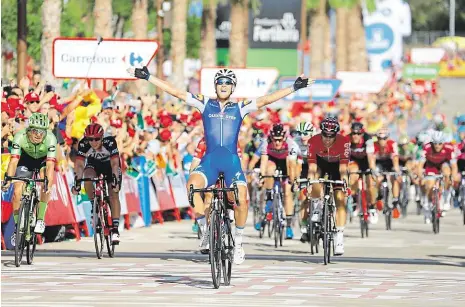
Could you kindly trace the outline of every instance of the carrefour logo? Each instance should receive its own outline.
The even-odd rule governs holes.
[[[370,25],[365,28],[366,36],[366,40],[367,52],[370,54],[382,54],[389,50],[392,46],[394,42],[394,33],[392,29],[389,25],[382,23],[375,23]]]

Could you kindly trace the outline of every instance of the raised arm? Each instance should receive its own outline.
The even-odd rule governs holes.
[[[257,100],[257,107],[260,108],[267,105],[279,100],[289,95],[298,90],[303,88],[310,87],[315,81],[314,79],[306,78],[303,74],[297,78],[293,86],[288,88],[278,90],[270,94],[263,96],[259,97]]]
[[[187,99],[187,91],[183,91],[176,88],[175,86],[152,75],[150,75],[146,66],[142,68],[130,68],[127,70],[130,75],[139,79],[143,79],[148,81],[165,92],[184,101],[188,100]]]

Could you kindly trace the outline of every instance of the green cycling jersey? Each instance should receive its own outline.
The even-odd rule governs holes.
[[[417,151],[416,145],[412,143],[409,143],[404,146],[398,145],[398,149],[399,159],[402,160],[414,159]]]
[[[12,157],[16,156],[19,158],[23,150],[26,154],[35,159],[47,158],[49,160],[56,160],[56,147],[57,141],[55,136],[52,131],[48,130],[47,129],[46,134],[42,142],[38,144],[33,144],[29,139],[27,135],[27,129],[23,129],[14,135],[12,146],[11,155]]]

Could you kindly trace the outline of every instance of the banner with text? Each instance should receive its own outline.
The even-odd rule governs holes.
[[[48,203],[45,219],[46,226],[63,225],[72,224],[76,222],[76,218],[74,212],[73,204],[71,198],[70,191],[67,182],[66,177],[62,175],[58,172],[55,172],[54,180],[51,193],[50,191],[50,199]]]
[[[383,88],[390,78],[390,74],[383,72],[356,72],[340,71],[336,73],[336,78],[342,81],[342,83],[339,89],[340,93],[379,93]]]
[[[341,80],[335,79],[316,79],[314,84],[309,88],[305,88],[295,92],[283,98],[282,100],[292,102],[307,102],[311,99],[312,102],[327,102],[333,100],[337,93],[341,84]],[[292,87],[295,81],[295,77],[283,77],[279,79],[279,85],[280,89]]]
[[[405,64],[403,67],[402,76],[404,79],[423,80],[433,80],[437,78],[439,73],[440,68],[438,64]]]

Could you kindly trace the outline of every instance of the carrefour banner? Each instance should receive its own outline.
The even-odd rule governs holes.
[[[409,36],[411,33],[411,14],[409,5],[401,0],[376,0],[376,10],[373,12],[369,12],[365,9],[363,12],[363,19],[365,27],[366,43],[367,52],[369,57],[369,65],[370,71],[383,71],[391,66],[400,63],[403,55],[403,36]]]

